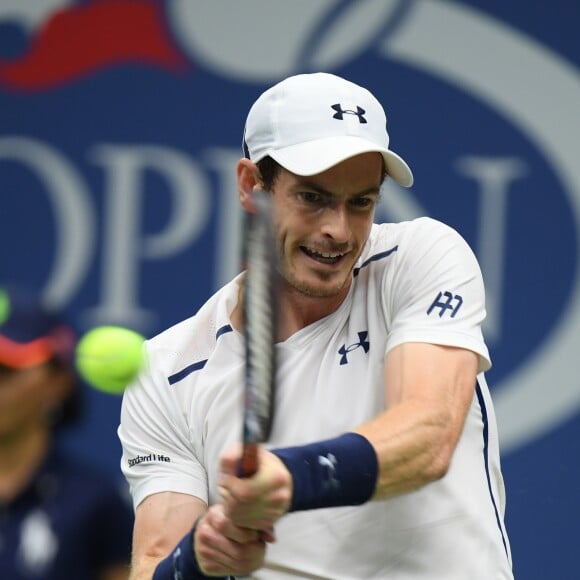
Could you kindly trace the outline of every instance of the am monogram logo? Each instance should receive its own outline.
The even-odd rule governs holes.
[[[426,312],[428,316],[435,308],[439,308],[439,317],[442,318],[447,311],[450,310],[450,317],[454,318],[463,303],[463,299],[461,295],[454,295],[448,291],[442,292],[440,291],[435,299]]]

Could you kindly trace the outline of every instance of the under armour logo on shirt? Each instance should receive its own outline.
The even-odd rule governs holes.
[[[343,120],[345,114],[354,115],[358,117],[359,123],[364,124],[368,123],[364,115],[366,113],[365,109],[364,109],[359,106],[356,107],[356,111],[351,109],[343,109],[340,104],[335,104],[330,107],[337,112],[333,116],[334,119]]]
[[[358,333],[359,342],[348,345],[342,345],[338,351],[341,356],[340,365],[344,365],[348,364],[348,354],[353,351],[359,348],[363,349],[365,353],[368,353],[370,348],[370,342],[367,340],[368,336],[368,331],[363,331]]]

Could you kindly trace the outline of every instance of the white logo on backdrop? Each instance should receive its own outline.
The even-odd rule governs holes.
[[[167,13],[172,29],[182,48],[196,64],[239,82],[269,82],[300,71],[336,69],[372,49],[384,57],[437,76],[510,120],[542,153],[558,177],[580,225],[580,167],[576,160],[580,130],[580,73],[576,68],[522,33],[459,2],[436,0],[359,0],[347,3],[334,0],[271,2],[256,0],[193,3],[188,0],[167,0]],[[579,411],[580,391],[575,382],[578,374],[577,351],[580,335],[580,290],[577,271],[571,298],[550,337],[534,357],[508,375],[494,394],[504,452],[522,446]],[[164,231],[142,239],[134,223],[132,232],[109,224],[111,240],[125,231],[127,252],[115,252],[112,243],[104,251],[112,265],[103,283],[101,313],[129,312],[139,318],[147,313],[136,309],[137,271],[129,266],[140,259],[162,259],[183,248],[201,233],[208,214],[204,164],[209,164],[225,176],[238,152],[219,150],[209,151],[200,163],[185,159],[181,152],[166,149],[159,170],[173,186],[176,211]],[[46,293],[57,301],[69,299],[88,268],[96,230],[88,191],[70,162],[47,144],[16,138],[3,138],[0,147],[0,158],[16,158],[42,176],[57,217],[60,240]],[[128,208],[115,205],[114,190],[128,179],[137,204],[139,196],[132,173],[153,159],[147,147],[135,147],[120,165],[109,153],[117,146],[101,144],[91,150],[91,162],[100,164],[109,176],[109,214],[128,213]],[[497,331],[502,268],[496,247],[477,244],[489,291],[488,337]],[[28,29],[38,28],[55,9],[73,5],[72,0],[47,0],[41,7],[16,0],[7,1],[0,8],[0,19],[17,19]],[[508,172],[496,182],[498,193],[502,180],[513,178],[526,169],[513,165],[485,169],[477,159],[463,159],[458,169],[493,187],[492,171]],[[394,188],[389,193],[389,211],[403,220],[422,212],[413,197]],[[239,225],[226,204],[238,205],[233,195],[222,195],[218,228],[231,240]],[[220,283],[236,269],[235,251],[219,246]],[[557,96],[557,105],[546,105],[546,86]],[[224,176],[222,189],[232,192],[232,185]],[[186,190],[200,192],[196,200],[183,194]],[[74,238],[83,242],[70,246],[67,241]]]
[[[544,155],[559,177],[580,225],[580,165],[576,160],[580,130],[580,76],[579,71],[532,39],[500,22],[457,2],[434,0],[418,0],[414,2],[363,0],[346,4],[331,0],[322,1],[298,0],[288,3],[266,3],[256,0],[228,3],[227,18],[223,18],[223,3],[201,3],[192,8],[188,0],[172,0],[169,5],[173,29],[183,48],[193,60],[225,76],[244,81],[268,81],[306,70],[332,70],[373,47],[387,59],[397,61],[439,77],[475,99],[482,101],[512,122]],[[578,374],[577,353],[580,330],[580,289],[576,272],[574,290],[558,327],[536,355],[506,378],[494,395],[504,450],[515,449],[543,433],[577,412],[580,407],[580,391],[575,382]],[[558,97],[558,107],[546,106],[546,86]],[[491,59],[490,46],[496,58]],[[284,21],[284,27],[274,25]],[[560,117],[566,111],[565,121]]]

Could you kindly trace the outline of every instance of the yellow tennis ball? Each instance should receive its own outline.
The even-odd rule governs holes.
[[[81,377],[94,388],[110,394],[122,394],[127,385],[137,376],[144,362],[143,343],[145,337],[134,331],[126,328],[115,326],[100,326],[89,331],[82,337],[77,346],[76,353],[76,366]]]

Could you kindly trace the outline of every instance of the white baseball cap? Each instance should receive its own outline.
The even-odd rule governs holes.
[[[407,163],[398,155],[389,149],[389,138],[386,128],[386,115],[380,103],[367,89],[335,75],[324,73],[313,73],[293,76],[285,79],[264,92],[251,107],[246,122],[243,147],[245,156],[256,163],[268,155],[290,172],[303,176],[318,174],[351,157],[365,152],[381,152],[388,175],[404,187],[410,187],[413,182],[413,175]]]

